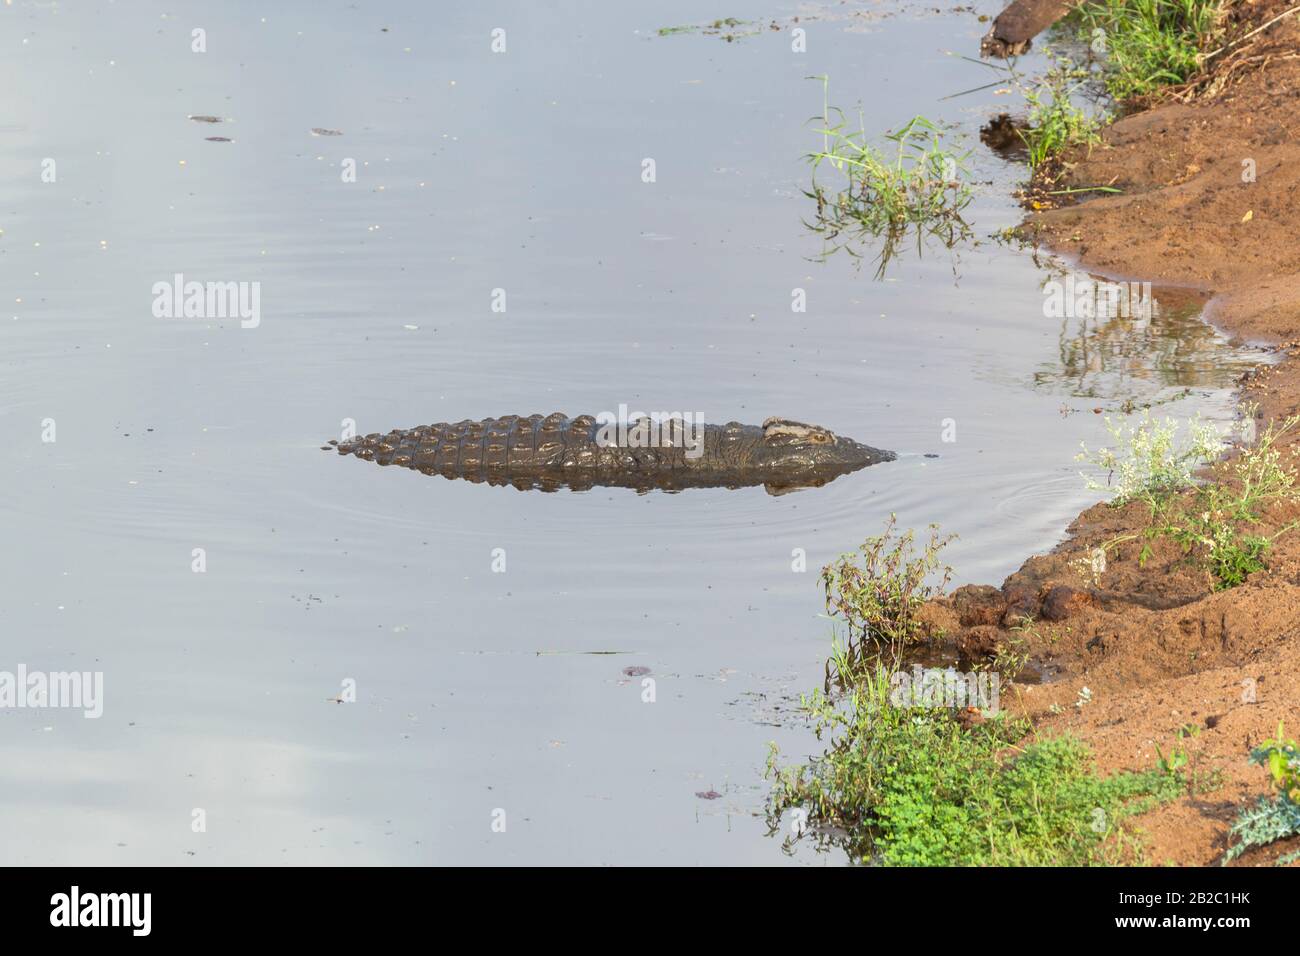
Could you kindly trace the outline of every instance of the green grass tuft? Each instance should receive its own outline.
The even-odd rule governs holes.
[[[1110,94],[1121,100],[1148,95],[1167,85],[1185,83],[1199,71],[1206,46],[1218,33],[1222,0],[1090,0],[1080,7],[1078,15],[1094,50],[1103,50],[1107,59],[1106,83]]]
[[[1028,149],[1028,165],[1035,171],[1061,154],[1066,148],[1076,145],[1090,145],[1100,140],[1099,129],[1104,116],[1092,115],[1074,104],[1073,95],[1088,82],[1087,73],[1059,65],[1047,74],[1041,82],[1031,87],[1022,87],[1022,93],[1029,107],[1028,127],[1019,131]]]

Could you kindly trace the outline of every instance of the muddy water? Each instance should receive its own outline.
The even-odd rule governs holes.
[[[803,124],[822,104],[814,73],[831,75],[831,98],[882,131],[920,113],[955,123],[971,148],[979,237],[1019,219],[1006,195],[1021,173],[978,146],[977,125],[1012,99],[991,90],[940,102],[991,77],[945,51],[974,51],[983,28],[972,16],[885,5],[835,5],[836,20],[787,5],[588,5],[555,17],[534,5],[312,4],[290,14],[243,1],[182,11],[152,3],[68,8],[16,1],[7,17],[0,141],[3,529],[3,669],[102,671],[104,716],[54,709],[0,710],[0,855],[5,863],[788,863],[760,820],[767,740],[797,754],[813,743],[790,714],[791,696],[817,682],[830,631],[819,613],[816,568],[897,514],[903,526],[937,522],[962,536],[949,553],[961,581],[999,580],[1031,550],[1050,547],[1088,496],[1071,460],[1080,440],[1103,438],[1095,408],[1190,393],[1168,412],[1224,414],[1236,354],[1194,318],[1118,325],[1044,317],[1042,270],[1026,254],[994,243],[900,262],[879,283],[841,257],[814,263],[800,155],[817,144]],[[620,404],[753,422],[773,414],[813,421],[901,455],[821,488],[773,498],[758,488],[641,495],[613,489],[547,495],[444,480],[321,453],[349,418],[364,432],[489,414],[612,411]],[[260,283],[260,321],[155,318],[154,285],[186,279]],[[806,28],[808,53],[792,54],[788,31],[737,39],[655,31],[727,15]],[[649,668],[656,700],[644,704],[642,680],[623,668]],[[506,52],[490,51],[494,27],[506,29]],[[193,28],[206,30],[206,53],[191,52]],[[806,290],[807,312],[792,312],[792,289]],[[330,703],[353,680],[356,703]]]

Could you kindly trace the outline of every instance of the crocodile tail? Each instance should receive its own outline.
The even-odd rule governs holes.
[[[572,418],[558,412],[545,416],[539,414],[434,424],[329,443],[342,455],[350,455],[382,465],[397,465],[447,477],[494,484],[521,483],[533,487],[532,480],[567,471],[594,472],[602,465],[602,457],[594,439],[595,419],[588,415]]]

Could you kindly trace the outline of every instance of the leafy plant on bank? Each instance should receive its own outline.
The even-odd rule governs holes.
[[[921,635],[920,607],[945,587],[952,571],[937,558],[946,541],[932,526],[929,541],[917,552],[913,533],[896,534],[893,515],[882,533],[823,569],[821,578],[830,612],[847,623],[849,638],[834,641],[823,687],[801,697],[801,706],[825,752],[803,763],[783,767],[773,743],[766,770],[773,787],[768,807],[770,833],[778,833],[786,811],[797,811],[804,825],[785,841],[787,849],[806,834],[821,847],[840,846],[857,861],[894,865],[1074,865],[1130,861],[1140,856],[1138,845],[1122,827],[1123,818],[1178,795],[1184,788],[1181,766],[1099,778],[1086,745],[1068,735],[1018,744],[1033,730],[1031,722],[996,709],[980,711],[977,720],[954,697],[945,708],[934,697],[919,697],[900,661],[902,649]]]
[[[1279,444],[1300,422],[1300,415],[1270,424],[1256,442],[1228,460],[1220,458],[1228,446],[1212,424],[1193,419],[1183,437],[1175,420],[1154,421],[1146,412],[1136,426],[1106,421],[1116,446],[1090,452],[1085,444],[1078,458],[1107,473],[1105,484],[1090,477],[1089,488],[1111,490],[1113,506],[1140,501],[1149,512],[1146,526],[1140,533],[1120,536],[1102,546],[1108,551],[1127,541],[1142,540],[1139,563],[1148,560],[1155,540],[1169,538],[1204,565],[1216,590],[1239,586],[1251,574],[1267,568],[1267,553],[1274,540],[1298,526],[1294,521],[1268,535],[1255,532],[1267,505],[1297,499],[1296,472],[1293,463],[1284,460]],[[1194,474],[1204,463],[1212,463],[1208,481],[1198,482]],[[1247,424],[1252,426],[1256,408],[1247,409]]]
[[[847,622],[848,640],[837,652],[844,658],[847,673],[866,656],[886,652],[896,661],[906,646],[916,641],[922,633],[921,609],[927,601],[942,594],[951,578],[952,568],[940,561],[939,553],[955,536],[940,536],[937,524],[929,527],[930,536],[917,553],[913,530],[895,534],[896,517],[892,513],[880,535],[867,538],[857,552],[846,553],[822,569],[821,578],[828,613]]]
[[[1294,739],[1284,738],[1284,726],[1280,721],[1275,738],[1267,740],[1251,751],[1250,761],[1268,768],[1275,793],[1260,798],[1254,806],[1242,810],[1230,830],[1230,836],[1238,840],[1226,853],[1222,862],[1226,864],[1250,849],[1300,834],[1300,752]],[[1293,853],[1276,862],[1281,864],[1296,859]]]
[[[1221,769],[1217,767],[1205,767],[1201,750],[1192,751],[1184,742],[1199,737],[1201,726],[1192,724],[1179,729],[1175,735],[1175,742],[1167,756],[1157,743],[1157,767],[1164,775],[1184,781],[1190,795],[1194,796],[1211,792],[1218,789],[1222,783]]]
[[[1028,126],[1018,131],[1028,150],[1028,164],[1031,170],[1037,170],[1057,157],[1068,147],[1081,144],[1090,145],[1100,140],[1099,131],[1105,115],[1093,115],[1076,105],[1072,97],[1089,82],[1088,72],[1059,63],[1036,85],[1019,85],[1028,106]]]
[[[1218,457],[1225,448],[1222,435],[1216,425],[1194,418],[1184,430],[1173,418],[1154,419],[1147,410],[1135,424],[1106,417],[1104,422],[1114,444],[1092,451],[1084,443],[1076,460],[1086,462],[1107,476],[1103,482],[1094,476],[1084,475],[1089,489],[1109,492],[1114,505],[1121,506],[1135,500],[1141,500],[1154,510],[1163,509],[1170,495],[1195,485],[1195,472],[1206,463]]]
[[[858,666],[836,672],[836,683],[848,688],[836,698],[819,689],[801,699],[819,740],[828,741],[824,753],[805,764],[781,767],[775,743],[770,750],[767,773],[774,785],[767,812],[771,834],[779,831],[786,811],[799,810],[809,829],[784,841],[788,850],[805,833],[821,847],[841,847],[856,861],[888,865],[1086,865],[1130,862],[1141,857],[1139,845],[1123,828],[1124,819],[1179,795],[1186,787],[1178,770],[1098,776],[1087,746],[1071,736],[1053,737],[1016,745],[1032,728],[1029,721],[998,713],[965,728],[952,711],[936,707],[901,706],[890,696],[898,671],[879,658],[870,669]]]

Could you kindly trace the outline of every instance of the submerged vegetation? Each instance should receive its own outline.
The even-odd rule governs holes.
[[[1284,739],[1284,725],[1279,723],[1275,738],[1265,741],[1251,752],[1250,761],[1268,768],[1275,793],[1260,798],[1254,806],[1241,810],[1229,833],[1238,840],[1228,851],[1222,860],[1226,864],[1248,850],[1294,836],[1300,836],[1300,752],[1294,739]],[[1276,861],[1281,866],[1300,859],[1300,851],[1286,855]]]
[[[1149,514],[1143,531],[1120,536],[1102,546],[1108,551],[1128,541],[1141,540],[1140,563],[1150,558],[1153,541],[1163,538],[1176,542],[1206,569],[1217,591],[1243,584],[1249,574],[1267,568],[1266,554],[1274,540],[1298,526],[1293,521],[1267,535],[1256,532],[1269,505],[1300,499],[1295,466],[1284,460],[1278,443],[1300,423],[1300,415],[1269,424],[1255,442],[1227,460],[1221,457],[1227,448],[1217,428],[1205,422],[1192,421],[1184,438],[1178,438],[1178,423],[1171,419],[1153,421],[1147,413],[1135,426],[1106,421],[1116,447],[1090,452],[1085,446],[1078,458],[1107,473],[1107,483],[1089,479],[1090,488],[1111,490],[1113,506],[1139,501]],[[1242,438],[1252,437],[1255,408],[1249,407]],[[1209,478],[1198,482],[1194,472],[1209,462]]]
[[[732,17],[726,17],[702,24],[669,26],[658,29],[657,34],[662,37],[680,34],[700,34],[712,36],[719,36],[727,42],[732,42],[739,38],[756,35],[764,31],[762,26],[752,21],[742,20]]]
[[[993,707],[958,709],[954,701],[899,692],[910,681],[895,652],[920,635],[919,606],[944,588],[949,570],[937,560],[945,541],[934,530],[918,556],[911,533],[894,535],[892,517],[883,534],[868,539],[857,555],[846,555],[822,571],[829,613],[849,623],[848,641],[835,640],[824,687],[800,699],[819,739],[827,743],[824,753],[807,763],[782,767],[774,744],[767,765],[773,788],[768,810],[770,833],[779,833],[785,815],[798,822],[785,846],[807,835],[821,848],[840,846],[857,861],[889,865],[1082,865],[1120,862],[1140,857],[1140,849],[1121,821],[1185,790],[1181,769],[1175,766],[1099,778],[1087,746],[1069,735],[1025,741],[1033,725]]]
[[[891,147],[873,146],[860,122],[857,130],[850,128],[841,110],[830,107],[826,99],[828,77],[822,76],[824,103],[816,131],[822,135],[822,149],[807,156],[813,170],[812,184],[805,194],[816,202],[816,220],[807,224],[827,241],[826,256],[840,248],[857,257],[856,239],[881,240],[878,275],[882,273],[902,241],[914,235],[919,253],[927,237],[937,239],[950,248],[971,233],[961,214],[973,197],[966,179],[965,155],[945,148],[941,127],[920,115],[883,138]],[[819,180],[818,173],[827,167],[836,173],[832,181]]]

